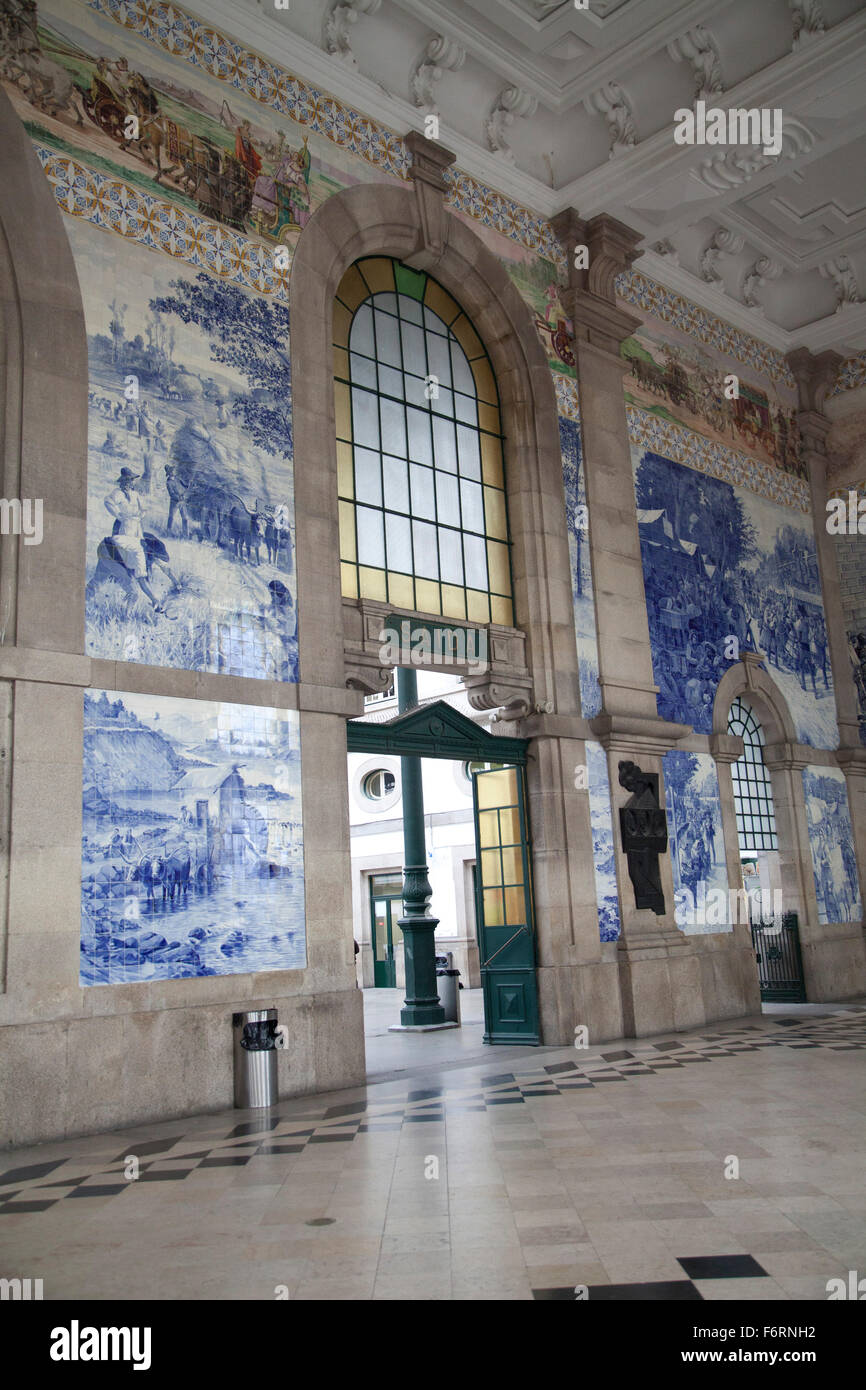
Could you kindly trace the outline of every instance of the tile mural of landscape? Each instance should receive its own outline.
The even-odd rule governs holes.
[[[80,984],[101,985],[305,967],[306,961],[298,715],[291,711],[149,695],[92,690],[85,692]]]
[[[862,921],[862,904],[860,898],[853,834],[844,772],[837,768],[812,765],[802,770],[812,861],[820,924]]]

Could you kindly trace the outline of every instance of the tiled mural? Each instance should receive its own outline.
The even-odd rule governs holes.
[[[691,725],[697,733],[712,733],[712,708],[718,681],[736,657],[724,655],[733,637],[741,650],[762,650],[767,669],[785,697],[800,741],[816,748],[837,748],[838,731],[815,543],[809,520],[747,490],[704,475],[654,453],[633,449],[638,516],[655,680],[659,686],[658,710],[666,718]]]
[[[711,755],[672,750],[664,756],[663,768],[669,841],[675,893],[675,916],[678,926],[686,935],[733,930],[728,911],[723,921],[718,920],[713,901],[721,902],[720,893],[727,899],[728,883],[721,815],[720,795],[715,761]]]
[[[171,264],[141,248],[72,224],[71,233],[86,309],[90,363],[87,550],[87,652],[96,657],[286,681],[297,681],[297,629],[288,312],[282,305],[259,301],[255,315],[245,290]]]
[[[581,707],[584,718],[592,718],[601,711],[597,638],[590,558],[589,542],[579,421],[560,416],[559,422],[573,595],[574,615],[580,677]]]
[[[615,867],[613,829],[610,789],[606,755],[600,744],[588,741],[585,746],[593,846],[595,884],[601,942],[618,940],[621,928]]]
[[[818,902],[819,922],[823,924],[862,920],[862,904],[860,898],[852,828],[844,773],[838,768],[811,765],[802,771],[816,894]]]
[[[298,968],[306,965],[298,715],[286,710],[95,690],[85,692],[82,868],[81,985],[96,985]]]

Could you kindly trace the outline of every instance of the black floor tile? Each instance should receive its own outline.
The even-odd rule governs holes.
[[[241,1166],[249,1162],[251,1155],[240,1155],[236,1156],[231,1156],[209,1157],[203,1159],[197,1166],[200,1168],[224,1166]]]
[[[358,1115],[366,1111],[368,1107],[367,1102],[363,1101],[339,1106],[331,1107],[326,1110],[323,1119],[329,1119],[344,1116]]]
[[[79,1186],[67,1193],[67,1199],[78,1198],[90,1198],[116,1195],[126,1190],[132,1185],[132,1181],[121,1184],[83,1186]]]
[[[278,1118],[251,1122],[237,1126],[226,1135],[227,1139],[269,1132],[278,1126],[282,1121]]]
[[[694,1257],[676,1257],[690,1279],[715,1279],[758,1277],[769,1277],[767,1273],[751,1255],[747,1254]]]
[[[588,1290],[589,1302],[598,1301],[704,1301],[699,1291],[689,1280],[613,1285],[590,1286]]]
[[[58,1199],[39,1201],[5,1202],[0,1205],[0,1215],[5,1214],[36,1212],[41,1212],[52,1206],[57,1204]]]
[[[290,1144],[270,1143],[261,1144],[254,1156],[291,1154],[303,1152],[306,1146],[305,1144]]]
[[[10,1169],[0,1175],[0,1186],[28,1181],[45,1176],[71,1160],[64,1158],[55,1161]]]

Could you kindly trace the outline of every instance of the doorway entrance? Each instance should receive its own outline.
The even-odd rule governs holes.
[[[374,988],[396,988],[396,948],[403,936],[397,920],[402,912],[402,874],[393,874],[375,874],[370,876],[370,904],[371,940],[374,969]]]
[[[347,752],[439,759],[471,764],[476,855],[476,919],[485,1020],[484,1042],[537,1045],[540,1041],[529,833],[525,788],[526,739],[493,736],[441,699],[381,722],[350,720],[347,724]],[[371,886],[371,923],[374,939],[374,984],[395,982],[394,965],[402,891],[401,875],[374,875],[373,882],[389,880],[391,887],[387,893]]]

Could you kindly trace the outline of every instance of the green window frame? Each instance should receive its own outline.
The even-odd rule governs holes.
[[[460,306],[437,281],[388,257],[366,257],[349,268],[340,283],[334,307],[334,361],[342,590],[344,597],[376,599],[411,612],[484,624],[513,625],[512,580],[499,399],[493,370],[483,344]]]

